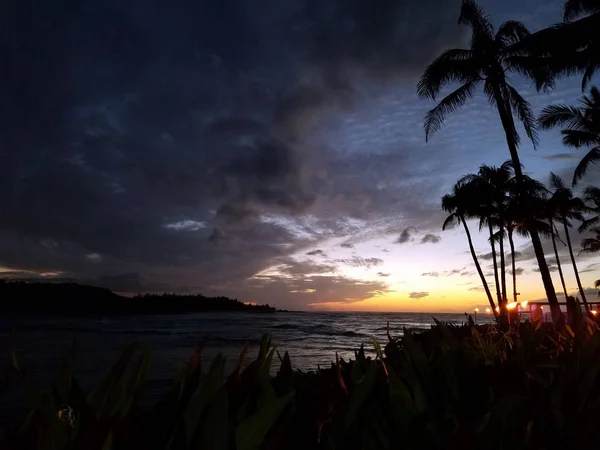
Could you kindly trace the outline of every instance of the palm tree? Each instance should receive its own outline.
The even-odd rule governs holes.
[[[480,201],[478,207],[481,220],[481,226],[487,225],[490,233],[490,239],[499,303],[501,307],[507,303],[506,274],[506,267],[504,247],[504,241],[506,217],[506,209],[508,198],[508,194],[513,176],[512,161],[507,161],[499,167],[484,165],[480,166],[478,173],[465,176],[462,180],[473,184],[476,188]],[[495,241],[499,242],[500,269],[498,270],[495,248]],[[500,282],[498,285],[498,273],[500,273]],[[498,232],[494,233],[494,228],[498,228]]]
[[[555,223],[555,219],[560,219],[556,206],[556,200],[553,194],[552,198],[548,199],[546,203],[546,208],[545,215],[549,223],[550,235],[552,242],[557,267],[561,283],[565,297],[565,301],[569,297],[563,272],[556,241],[558,240],[565,245],[560,239],[559,233]]]
[[[528,194],[528,205],[529,211],[526,211],[524,204],[516,193],[517,188],[514,177],[509,185],[509,195],[506,207],[505,225],[511,253],[511,265],[513,281],[513,301],[517,301],[518,292],[514,241],[513,237],[515,232],[522,237],[530,237],[529,230],[534,229],[543,235],[548,236],[551,234],[547,223],[540,218],[544,216],[541,212],[545,207],[546,198],[548,191],[544,185],[538,181],[528,176],[524,176],[526,189],[525,190]]]
[[[583,213],[586,209],[585,205],[580,198],[574,196],[572,190],[567,187],[559,176],[551,172],[551,177],[550,184],[553,189],[552,197],[549,201],[550,207],[554,212],[555,219],[563,225],[566,241],[579,291],[584,305],[588,309],[587,301],[584,290],[582,286],[575,258],[572,247],[569,230],[571,226],[570,221],[575,220],[583,222]]]
[[[584,198],[587,203],[587,211],[594,214],[593,216],[585,220],[582,223],[578,230],[580,233],[586,230],[599,223],[600,223],[600,188],[591,186],[584,189]]]
[[[600,227],[595,227],[590,230],[595,233],[595,236],[591,238],[587,238],[582,240],[582,248],[581,253],[595,253],[600,252]]]
[[[590,89],[590,94],[582,96],[579,107],[563,105],[550,105],[543,109],[538,120],[539,126],[544,129],[554,128],[559,126],[564,127],[561,131],[563,144],[571,148],[592,147],[579,163],[575,171],[573,179],[573,187],[583,177],[591,164],[600,163],[600,91],[595,86]]]
[[[470,232],[466,222],[472,203],[472,189],[469,185],[459,182],[454,185],[450,194],[445,195],[442,199],[442,209],[450,214],[443,223],[442,230],[447,229],[453,222],[462,224],[466,234],[471,254],[478,273],[492,309],[496,313],[496,306],[492,297],[490,290],[479,262],[474,248]]]
[[[473,0],[463,0],[459,23],[471,26],[472,34],[470,49],[451,49],[444,52],[426,68],[418,84],[418,96],[435,100],[442,87],[455,82],[460,83],[459,87],[444,98],[426,115],[425,122],[426,140],[440,128],[448,114],[457,110],[467,102],[481,85],[491,105],[496,107],[504,130],[517,182],[522,194],[524,180],[518,150],[520,138],[515,125],[513,113],[523,125],[527,135],[535,145],[537,141],[534,115],[529,104],[507,80],[507,73],[518,72],[536,79],[542,78],[536,66],[529,58],[512,52],[512,46],[530,35],[524,24],[513,21],[504,22],[499,28],[496,34],[489,18]],[[539,235],[536,230],[531,230],[531,238],[548,300],[551,306],[554,320],[558,321],[562,315],[559,306]]]

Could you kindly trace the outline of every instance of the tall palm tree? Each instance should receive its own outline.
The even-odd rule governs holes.
[[[529,104],[507,80],[507,73],[516,72],[537,79],[541,77],[536,65],[528,58],[512,52],[512,46],[530,35],[523,23],[508,21],[501,25],[496,34],[489,18],[473,0],[463,0],[459,23],[470,26],[472,33],[470,49],[451,49],[444,52],[426,68],[418,84],[418,96],[435,100],[443,87],[454,82],[461,83],[459,87],[440,101],[425,117],[425,130],[427,139],[440,128],[448,114],[457,110],[465,104],[481,86],[491,105],[496,107],[504,130],[517,182],[523,192],[523,175],[518,150],[520,138],[515,125],[514,113],[523,125],[527,135],[535,145],[537,141],[534,115]],[[552,310],[554,320],[558,321],[562,316],[538,232],[531,229],[531,238],[548,300]]]
[[[525,190],[528,196],[527,206],[529,211],[526,210],[520,196],[516,194],[517,188],[514,177],[509,185],[509,195],[506,207],[506,220],[505,225],[511,253],[511,265],[513,281],[513,301],[517,301],[518,292],[517,289],[517,280],[515,250],[514,241],[513,237],[515,233],[526,238],[530,237],[529,230],[534,229],[544,236],[550,236],[548,224],[542,218],[548,191],[542,183],[530,177],[525,175]]]
[[[584,189],[584,199],[586,203],[587,211],[588,212],[593,214],[593,216],[585,220],[582,223],[578,230],[580,233],[600,223],[600,188],[591,186]]]
[[[473,244],[471,235],[466,221],[466,217],[470,216],[469,212],[472,206],[472,187],[461,182],[459,182],[454,185],[450,194],[445,195],[442,199],[442,209],[450,214],[443,223],[442,230],[446,229],[453,223],[457,222],[463,225],[467,238],[470,251],[477,271],[479,275],[486,294],[491,307],[492,311],[496,312],[496,307],[484,274],[478,260]]]
[[[573,187],[584,176],[591,164],[600,163],[600,91],[595,86],[590,89],[590,94],[582,96],[579,107],[563,105],[550,105],[543,109],[538,120],[539,126],[544,129],[549,129],[557,127],[563,127],[561,131],[563,144],[573,148],[592,147],[579,163],[573,177]]]
[[[550,184],[553,190],[552,195],[549,201],[550,207],[554,212],[555,219],[563,225],[565,237],[571,260],[576,280],[581,297],[586,309],[588,309],[587,301],[584,290],[582,286],[571,242],[569,229],[571,226],[570,220],[584,221],[583,213],[586,209],[585,205],[580,198],[574,196],[572,190],[567,187],[559,176],[551,172]]]
[[[600,227],[595,227],[590,230],[595,233],[595,237],[587,238],[582,240],[582,248],[581,253],[595,253],[600,252]]]

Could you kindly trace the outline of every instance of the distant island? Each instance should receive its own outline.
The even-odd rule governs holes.
[[[0,280],[0,312],[25,312],[30,313],[123,315],[134,314],[176,314],[202,312],[276,312],[275,308],[268,305],[258,305],[246,303],[225,297],[207,297],[199,294],[195,295],[161,294],[145,294],[132,297],[127,297],[116,294],[109,289],[72,283],[30,282]]]

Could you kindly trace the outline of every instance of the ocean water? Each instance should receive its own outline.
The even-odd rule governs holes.
[[[44,389],[49,388],[61,362],[68,353],[74,338],[76,342],[75,367],[76,376],[84,387],[94,385],[119,356],[125,345],[135,340],[151,350],[151,364],[148,379],[148,398],[151,399],[167,387],[180,368],[191,356],[196,346],[205,334],[210,337],[203,353],[203,360],[210,360],[219,352],[227,357],[227,371],[233,370],[245,342],[249,340],[248,359],[256,355],[261,336],[268,332],[280,354],[289,353],[293,368],[306,371],[329,366],[337,354],[344,359],[354,358],[354,351],[364,344],[366,350],[372,352],[372,337],[386,344],[386,325],[389,320],[391,336],[401,336],[404,327],[420,330],[429,329],[433,323],[432,314],[404,313],[330,313],[282,312],[271,314],[234,313],[208,313],[162,316],[93,317],[48,317],[17,315],[0,316],[0,371],[10,372],[11,334],[15,332],[19,360],[28,372],[35,386]],[[0,424],[15,405],[24,401],[22,390],[14,376],[9,376],[9,385],[4,394],[0,394]],[[466,320],[464,314],[434,314],[435,318],[444,322],[461,323]],[[277,358],[273,370],[277,369]],[[480,315],[479,320],[487,320]]]

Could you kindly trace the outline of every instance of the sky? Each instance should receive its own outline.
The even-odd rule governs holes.
[[[425,66],[446,48],[467,45],[468,31],[457,25],[459,0],[255,0],[170,0],[23,1],[12,0],[0,21],[0,49],[6,62],[0,76],[0,277],[21,279],[70,280],[105,287],[125,294],[163,291],[225,296],[299,310],[468,311],[487,304],[461,229],[442,232],[441,198],[461,175],[478,170],[479,164],[500,165],[509,157],[497,115],[482,96],[476,96],[426,144],[422,117],[435,104],[416,98],[416,83]],[[558,132],[543,132],[537,152],[524,139],[520,151],[526,172],[546,182],[551,170],[569,180],[581,153],[562,148]],[[498,24],[508,19],[522,20],[533,31],[561,20],[562,0],[485,0],[480,3]],[[517,78],[511,80],[536,111],[551,103],[575,103],[581,93],[579,76],[561,81],[551,94],[538,94],[530,82]],[[545,295],[529,241],[517,239],[520,299],[539,299]],[[600,257],[577,258],[584,286],[594,297],[593,280],[600,278]],[[487,275],[491,269],[488,241],[472,222],[476,250]],[[564,246],[559,249],[569,289],[576,287]],[[578,251],[581,236],[571,236]],[[553,257],[550,243],[544,242],[549,258]],[[586,180],[599,179],[592,170]]]

